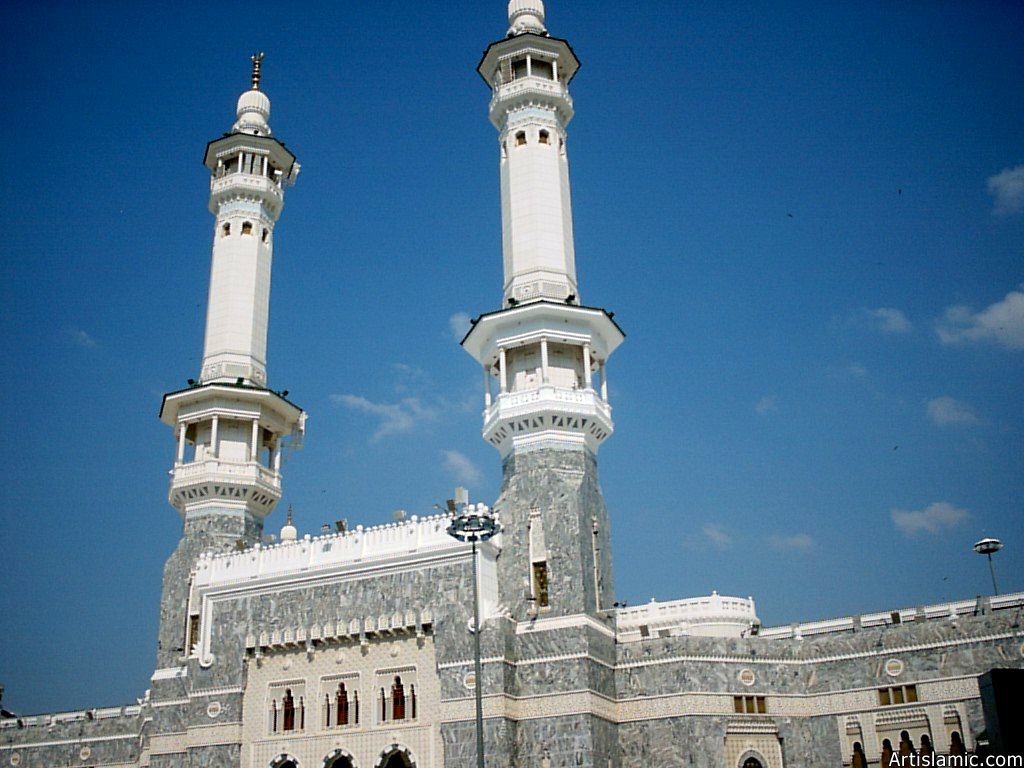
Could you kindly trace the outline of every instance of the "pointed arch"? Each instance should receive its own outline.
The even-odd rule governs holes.
[[[768,762],[760,752],[752,749],[747,749],[739,758],[736,764],[736,768],[767,768]]]
[[[351,753],[339,747],[327,755],[324,759],[323,768],[356,768],[355,760]]]
[[[417,764],[415,756],[407,746],[397,743],[393,743],[388,747],[381,751],[379,758],[374,764],[374,768],[416,768]]]

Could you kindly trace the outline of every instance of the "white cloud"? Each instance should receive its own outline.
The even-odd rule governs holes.
[[[927,402],[927,413],[930,419],[938,426],[958,425],[977,425],[983,423],[970,405],[949,396],[941,396]]]
[[[876,331],[889,334],[903,334],[912,331],[912,324],[901,310],[889,307],[881,307],[879,308],[862,308],[859,312],[859,318]]]
[[[732,537],[716,525],[708,523],[702,527],[702,531],[710,543],[718,549],[723,550],[732,546],[733,541]]]
[[[379,424],[372,437],[373,442],[377,442],[390,435],[412,431],[418,424],[437,419],[437,410],[423,405],[417,397],[405,398],[396,403],[376,403],[361,396],[349,394],[335,394],[330,396],[332,402],[356,411],[372,415],[379,419]]]
[[[754,406],[756,412],[762,416],[777,412],[779,410],[776,397],[772,396],[762,396]]]
[[[98,346],[98,342],[89,334],[85,330],[79,329],[69,329],[68,332],[74,342],[80,346],[86,348],[94,348]]]
[[[469,457],[456,450],[443,450],[444,465],[447,472],[461,485],[471,488],[480,484],[482,479],[482,473]]]
[[[1001,301],[992,304],[980,312],[975,313],[968,307],[961,304],[946,308],[943,318],[938,321],[936,329],[941,341],[946,344],[957,344],[971,342],[990,342],[1012,350],[1024,349],[1024,284],[1018,290],[1009,292]]]
[[[966,509],[958,508],[947,502],[936,502],[921,510],[911,511],[894,509],[890,511],[893,522],[903,533],[912,536],[922,532],[936,534],[945,529],[952,528],[968,518],[969,514]]]
[[[993,213],[997,215],[1011,215],[1024,211],[1024,164],[1016,167],[1003,169],[1000,173],[988,178],[987,183],[988,192],[995,198]]]
[[[471,327],[471,318],[466,312],[457,312],[450,316],[448,322],[452,336],[457,342],[461,342],[464,337]]]
[[[810,535],[800,533],[786,536],[780,535],[773,535],[769,537],[769,541],[775,549],[806,551],[810,550],[815,544],[814,540]]]
[[[854,378],[863,378],[867,376],[868,372],[867,368],[861,364],[856,362],[849,365],[846,370],[849,375]]]

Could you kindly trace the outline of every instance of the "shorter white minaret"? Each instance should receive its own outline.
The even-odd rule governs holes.
[[[253,56],[252,87],[239,96],[233,130],[208,144],[203,164],[211,171],[209,207],[215,222],[204,354],[199,382],[191,381],[189,388],[165,396],[160,418],[176,430],[177,447],[168,500],[185,517],[213,514],[248,517],[258,528],[280,499],[282,452],[285,442],[302,437],[306,414],[281,393],[267,389],[266,354],[274,227],[283,209],[284,186],[293,182],[300,168],[293,154],[271,134],[269,125],[270,101],[259,89],[262,54]]]
[[[477,70],[493,91],[488,114],[499,135],[504,277],[502,310],[481,315],[461,345],[483,366],[485,391],[484,436],[506,459],[511,453],[542,448],[586,448],[594,455],[613,430],[604,365],[625,336],[606,310],[581,305],[576,276],[566,128],[574,113],[568,86],[580,65],[568,41],[550,36],[545,27],[545,10],[542,0],[510,0],[508,8],[509,29],[506,38],[489,46]]]

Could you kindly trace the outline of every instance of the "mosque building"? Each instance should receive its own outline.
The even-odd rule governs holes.
[[[270,100],[260,87],[262,56],[253,58],[252,86],[240,96],[232,130],[207,144],[213,248],[202,366],[187,388],[164,395],[160,415],[176,442],[168,499],[183,520],[182,537],[164,567],[155,671],[143,699],[129,706],[0,719],[0,768],[452,768],[476,765],[475,694],[481,691],[487,766],[631,768],[784,768],[888,765],[889,755],[973,753],[986,726],[981,677],[995,668],[1024,668],[1023,593],[770,628],[761,626],[753,599],[714,594],[626,608],[615,603],[610,522],[598,477],[598,451],[614,430],[608,386],[609,359],[626,337],[613,313],[584,299],[577,284],[567,134],[575,110],[569,89],[580,63],[568,41],[547,32],[543,0],[510,0],[507,34],[487,48],[477,70],[492,91],[487,114],[498,133],[503,264],[502,305],[477,317],[461,344],[483,372],[483,437],[500,455],[504,482],[491,508],[456,496],[448,512],[375,526],[300,536],[289,516],[272,544],[263,529],[282,496],[282,450],[304,435],[307,413],[267,376],[267,339],[272,257],[286,189],[297,181],[301,165],[270,128]],[[454,513],[494,517],[501,532],[477,545],[448,535]],[[479,594],[480,633],[473,618],[474,573]],[[474,641],[481,642],[481,674],[475,672]]]

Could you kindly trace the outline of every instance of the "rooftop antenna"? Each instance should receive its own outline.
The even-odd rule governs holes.
[[[252,90],[259,90],[259,86],[261,78],[261,67],[264,56],[264,52],[254,53],[250,58],[252,63]]]

